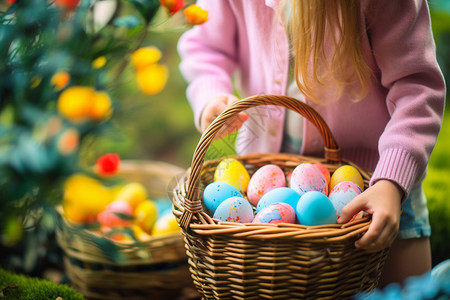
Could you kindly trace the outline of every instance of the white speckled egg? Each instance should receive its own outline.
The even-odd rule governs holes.
[[[256,206],[263,195],[269,191],[277,187],[282,187],[286,186],[286,181],[285,176],[282,169],[278,166],[273,164],[269,164],[259,168],[252,176],[249,182],[247,193],[248,200],[254,205]]]
[[[268,206],[261,210],[254,218],[253,223],[270,223],[274,224],[279,223],[295,223],[296,219],[296,215],[295,211],[289,204],[283,203],[277,203]]]
[[[337,217],[340,218],[342,208],[358,195],[362,193],[362,191],[358,184],[354,182],[348,181],[342,181],[334,186],[332,190],[330,191],[329,198],[333,205],[336,211]]]
[[[217,208],[214,213],[213,218],[228,222],[248,223],[252,222],[254,218],[254,214],[253,209],[251,205],[245,198],[241,197],[232,197],[223,201]]]
[[[302,163],[295,168],[291,176],[290,183],[290,187],[294,190],[301,195],[309,191],[317,191],[323,193],[324,195],[328,195],[328,184],[325,177],[321,171],[317,167],[312,164],[306,163]]]

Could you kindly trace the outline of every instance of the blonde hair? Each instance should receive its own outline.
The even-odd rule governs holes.
[[[363,56],[361,44],[362,32],[360,14],[360,0],[290,0],[290,10],[288,27],[295,53],[295,76],[298,88],[306,98],[317,103],[322,103],[334,99],[321,99],[321,92],[332,83],[337,89],[334,100],[340,99],[344,89],[349,86],[354,87],[355,83],[359,83],[359,91],[350,90],[353,101],[359,101],[366,95],[370,84],[371,71]]]

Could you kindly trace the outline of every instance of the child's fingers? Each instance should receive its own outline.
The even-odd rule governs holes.
[[[240,129],[245,121],[248,120],[248,115],[245,113],[241,113],[229,119],[222,127],[218,132],[215,137],[214,139],[217,140],[222,138],[225,136],[235,132]]]
[[[367,232],[358,240],[355,242],[355,246],[366,250],[370,252],[374,252],[382,250],[390,246],[395,239],[398,232],[398,228],[396,231],[395,224],[389,222],[389,218],[386,216],[380,216],[375,213],[372,217],[372,221]]]
[[[342,208],[339,220],[337,221],[340,223],[345,223],[349,221],[352,217],[361,211],[366,209],[367,202],[363,196],[360,195],[356,197],[350,202]]]

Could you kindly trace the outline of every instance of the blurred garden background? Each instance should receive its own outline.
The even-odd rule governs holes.
[[[185,95],[186,83],[178,70],[179,58],[176,47],[179,36],[189,27],[179,22],[176,16],[171,20],[162,20],[162,25],[150,30],[142,45],[156,46],[162,52],[161,63],[168,65],[169,73],[167,84],[159,94],[149,96],[139,92],[131,66],[123,71],[121,84],[115,88],[122,104],[112,120],[112,125],[104,130],[101,136],[86,141],[82,146],[80,158],[84,165],[93,165],[98,157],[106,153],[117,153],[122,160],[150,160],[167,162],[185,169],[189,168],[194,150],[200,138],[200,134],[194,125],[192,112]],[[432,237],[433,265],[450,257],[450,206],[448,199],[450,192],[450,112],[447,102],[443,125],[438,141],[431,158],[425,185],[432,228]],[[50,215],[43,218],[39,224],[25,232],[22,240],[13,246],[1,248],[0,267],[33,276],[61,280],[61,274],[53,275],[52,270],[61,270],[61,253],[54,239],[55,220]],[[429,0],[434,34],[437,46],[438,59],[446,78],[447,86],[450,82],[450,0]],[[206,156],[211,159],[218,153],[225,154],[233,154],[229,139],[225,142],[214,142],[213,147],[222,149]]]

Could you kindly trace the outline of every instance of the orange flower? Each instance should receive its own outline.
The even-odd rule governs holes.
[[[60,153],[64,155],[68,155],[72,153],[77,149],[79,142],[80,137],[78,132],[76,129],[70,128],[64,131],[60,137],[57,144],[57,148]]]
[[[112,154],[106,154],[102,156],[97,160],[96,164],[96,168],[98,173],[103,176],[111,176],[117,173],[120,163],[120,159],[118,155],[114,153]]]
[[[55,86],[55,90],[57,91],[61,90],[66,87],[70,80],[70,75],[69,73],[60,71],[60,72],[55,73],[51,79],[51,84]]]
[[[56,5],[62,8],[67,11],[74,11],[78,5],[80,1],[81,0],[54,0],[55,5]]]
[[[174,14],[185,6],[185,1],[183,0],[160,0],[160,2],[162,6],[167,8],[169,12],[170,16]]]
[[[194,4],[193,4],[184,9],[184,13],[189,23],[193,25],[198,25],[202,24],[208,20],[208,12],[205,10]]]

